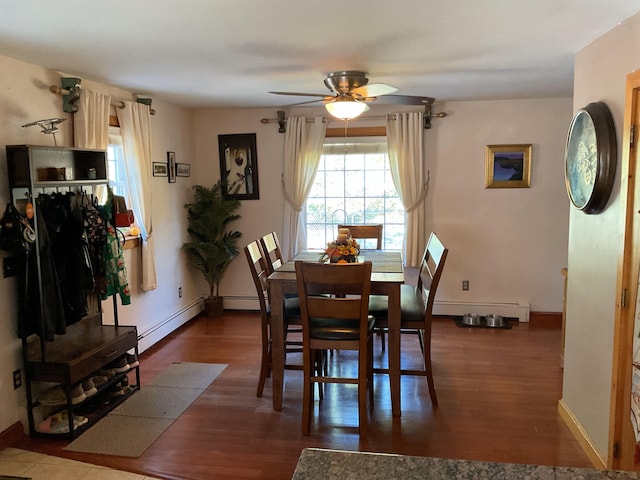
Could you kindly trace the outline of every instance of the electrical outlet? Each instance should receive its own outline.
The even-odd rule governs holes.
[[[178,290],[178,294],[179,298],[182,298],[182,287],[179,287]]]
[[[21,370],[19,369],[14,371],[13,372],[13,385],[14,389],[21,387],[22,383],[21,374]]]
[[[469,280],[463,280],[462,283],[462,290],[464,291],[468,291],[469,289]]]

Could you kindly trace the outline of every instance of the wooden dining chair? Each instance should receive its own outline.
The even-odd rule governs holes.
[[[374,319],[367,314],[370,292],[372,263],[368,262],[345,264],[327,264],[296,261],[295,265],[303,328],[303,369],[304,373],[302,423],[302,433],[309,436],[312,409],[314,403],[313,384],[338,383],[356,384],[358,388],[359,436],[366,439],[368,422],[367,401],[367,391],[369,395],[370,410],[373,405],[373,356],[372,333]],[[354,350],[358,352],[357,377],[345,377],[331,369],[314,368],[315,363],[327,350]],[[333,361],[340,361],[337,355]]]
[[[267,263],[259,246],[258,240],[249,243],[244,249],[256,289],[260,307],[262,348],[261,363],[258,386],[256,395],[261,398],[266,378],[270,376],[272,364],[271,339],[271,308],[267,277],[268,277]],[[296,331],[301,332],[300,321],[300,307],[298,297],[284,299],[283,309],[285,324],[285,354],[303,351],[301,341],[292,341],[287,339],[288,335]],[[285,369],[302,369],[302,364],[287,364],[285,356]]]
[[[260,244],[266,263],[266,267],[270,274],[278,268],[283,265],[284,261],[279,241],[276,232],[270,232],[259,239]]]
[[[400,297],[401,305],[401,333],[410,333],[417,334],[423,356],[423,369],[401,369],[401,374],[426,376],[431,399],[434,406],[438,404],[432,372],[431,359],[431,333],[433,304],[449,250],[442,243],[435,233],[431,233],[423,255],[416,286],[406,285],[401,285]],[[379,295],[370,297],[369,308],[369,313],[376,318],[374,330],[383,333],[388,331],[388,297]],[[375,373],[388,373],[388,369],[376,368]]]
[[[339,224],[337,229],[344,228],[349,229],[352,238],[357,240],[376,239],[376,249],[378,250],[382,249],[383,229],[383,224],[372,224],[350,225]]]

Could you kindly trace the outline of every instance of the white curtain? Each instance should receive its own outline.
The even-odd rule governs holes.
[[[122,136],[127,178],[134,215],[141,231],[142,247],[142,290],[147,291],[157,289],[151,211],[152,200],[151,195],[151,168],[152,164],[151,149],[150,107],[144,104],[126,101],[123,108],[116,108]]]
[[[108,147],[108,139],[109,118],[111,107],[111,96],[82,89],[77,103],[78,109],[74,116],[74,143],[77,148],[100,149],[105,151]]]
[[[306,231],[302,208],[309,194],[315,178],[322,152],[326,128],[323,117],[319,116],[308,122],[306,117],[288,117],[285,139],[284,160],[282,179],[282,189],[285,200],[282,245],[282,250],[286,259],[291,259],[297,252],[306,247]]]
[[[387,117],[387,137],[390,168],[393,181],[405,210],[405,234],[403,256],[407,266],[419,266],[426,242],[425,222],[425,199],[428,189],[428,171],[425,177],[423,130],[423,112],[410,112],[393,114]]]

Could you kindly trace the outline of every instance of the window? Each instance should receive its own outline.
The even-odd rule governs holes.
[[[334,240],[337,234],[337,225],[341,223],[382,223],[384,227],[383,249],[403,249],[405,213],[392,181],[387,153],[386,140],[376,137],[367,139],[341,138],[333,142],[326,141],[313,187],[307,200],[305,209],[307,236],[307,248],[324,248],[329,241]],[[362,248],[375,248],[375,240],[365,240]]]
[[[128,194],[128,188],[126,174],[126,170],[124,162],[124,156],[122,144],[122,139],[119,128],[115,127],[109,127],[109,144],[107,152],[108,162],[108,166],[109,186],[112,188],[114,195],[124,196],[130,206],[130,200]]]

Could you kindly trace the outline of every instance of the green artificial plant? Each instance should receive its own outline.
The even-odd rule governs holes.
[[[240,200],[225,198],[222,194],[222,185],[219,180],[212,188],[199,185],[193,185],[194,201],[186,204],[188,225],[187,229],[192,241],[183,243],[182,249],[186,252],[189,264],[199,270],[204,276],[209,286],[209,300],[219,298],[220,283],[225,272],[232,260],[238,256],[240,252],[237,243],[242,236],[241,232],[229,229],[229,225],[241,216],[235,212],[242,206]]]

